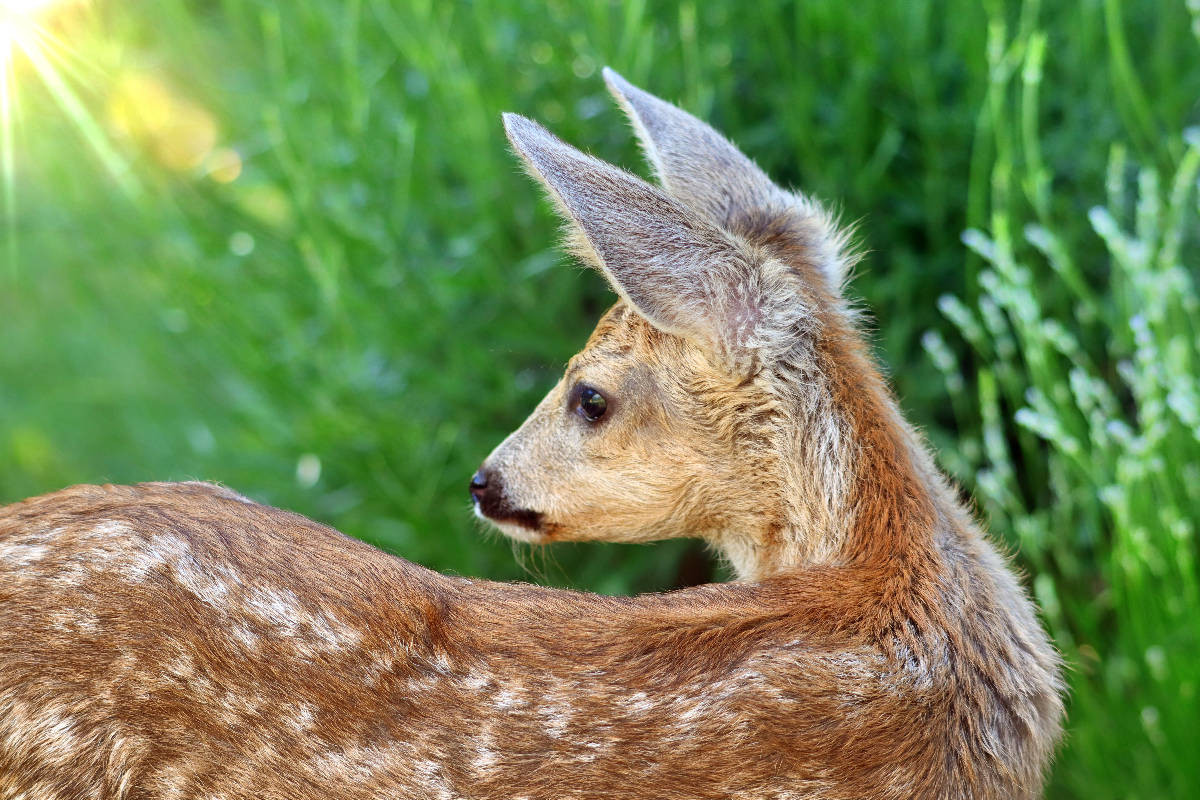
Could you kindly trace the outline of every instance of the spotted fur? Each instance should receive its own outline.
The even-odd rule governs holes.
[[[511,535],[533,541],[702,537],[731,562],[739,580],[664,594],[617,598],[448,577],[397,559],[295,514],[262,506],[221,487],[198,483],[76,487],[0,509],[0,800],[212,798],[806,798],[1029,798],[1038,796],[1062,718],[1060,663],[1016,578],[934,465],[919,436],[905,423],[856,330],[841,289],[852,258],[830,216],[813,201],[778,187],[712,128],[606,71],[606,80],[630,118],[662,184],[660,188],[578,152],[527,119],[505,117],[513,146],[568,219],[574,251],[606,275],[620,297],[554,390],[485,463],[479,511]],[[610,404],[599,422],[587,422],[570,406],[580,381],[603,391]]]

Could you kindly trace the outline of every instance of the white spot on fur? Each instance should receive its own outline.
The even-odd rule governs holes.
[[[434,792],[432,796],[440,800],[457,800],[458,795],[452,791],[442,771],[441,765],[433,760],[421,759],[416,762],[414,766],[415,777],[426,790]]]
[[[468,675],[463,681],[464,686],[469,690],[476,692],[481,692],[487,689],[492,681],[488,677],[475,675]]]
[[[294,592],[288,589],[278,590],[272,587],[254,587],[248,592],[244,601],[246,609],[256,615],[264,622],[273,626],[286,635],[294,635],[299,625],[298,618],[304,613]]]
[[[512,709],[525,704],[525,702],[518,692],[511,689],[504,689],[496,693],[492,701],[493,706],[498,710],[505,711]]]
[[[361,641],[361,635],[358,630],[332,617],[322,610],[307,620],[312,635],[329,649],[333,650],[353,647]]]
[[[243,623],[235,622],[230,626],[229,633],[232,638],[246,649],[250,651],[254,651],[258,649],[261,643],[258,637]]]
[[[324,780],[362,782],[371,777],[362,766],[354,764],[344,751],[330,751],[316,755],[311,762],[311,771]]]
[[[107,738],[111,741],[108,763],[108,775],[110,783],[117,787],[114,796],[120,798],[126,797],[130,789],[130,784],[135,776],[135,766],[140,759],[145,748],[143,743],[139,740],[110,731]]]
[[[24,542],[0,543],[0,560],[15,568],[21,569],[26,568],[42,560],[47,554],[49,550],[48,545]]]
[[[294,639],[297,649],[311,654],[332,652],[351,649],[361,641],[361,632],[324,611],[310,611],[291,590],[268,587],[254,587],[248,591],[244,600],[245,609],[274,630],[277,634]]]
[[[538,713],[542,720],[545,732],[552,738],[561,738],[567,732],[574,714],[569,701],[559,701],[540,707]]]
[[[186,796],[185,791],[188,785],[187,775],[183,769],[171,766],[163,766],[156,777],[156,783],[163,798],[168,798],[172,800],[181,800]]]
[[[432,667],[439,673],[445,675],[449,675],[453,673],[453,666],[444,652],[437,652],[432,660]]]
[[[476,752],[472,760],[472,767],[476,772],[485,774],[491,771],[500,761],[500,755],[494,748],[494,737],[492,731],[492,725],[491,721],[485,721],[484,726],[479,732],[474,743]]]
[[[290,726],[296,733],[303,734],[311,730],[315,719],[315,708],[309,704],[305,703],[299,703],[294,708],[288,720]]]
[[[162,567],[166,568],[177,584],[194,595],[202,602],[219,609],[226,609],[231,589],[239,584],[239,577],[229,566],[219,563],[202,563],[195,558],[188,542],[176,535],[167,534],[151,537],[140,547],[127,553],[128,578],[137,581],[145,580],[148,574]]]
[[[499,761],[499,757],[495,750],[485,747],[478,747],[474,758],[472,764],[475,770],[481,772],[486,772],[491,770]]]
[[[106,520],[95,525],[88,531],[81,534],[80,539],[94,539],[101,540],[124,539],[134,535],[133,529],[125,522]]]
[[[626,698],[624,702],[631,712],[640,715],[645,715],[653,713],[656,709],[655,705],[649,698],[646,692],[642,691],[638,691]]]
[[[49,615],[50,626],[61,633],[74,634],[93,635],[99,632],[100,628],[98,617],[82,609],[63,608],[52,611]]]
[[[77,728],[78,718],[65,707],[56,705],[43,699],[35,706],[10,697],[6,700],[0,697],[0,751],[6,755],[9,763],[28,764],[32,767],[40,766],[51,773],[61,771],[92,751],[94,742],[80,734]],[[46,797],[56,796],[52,793]]]
[[[180,652],[167,663],[163,673],[184,681],[188,681],[195,675],[195,664],[190,653],[186,652]]]
[[[69,764],[84,752],[84,741],[76,734],[75,724],[71,717],[51,707],[41,710],[41,722],[42,728],[39,733],[45,745],[40,751],[48,762],[62,766]]]

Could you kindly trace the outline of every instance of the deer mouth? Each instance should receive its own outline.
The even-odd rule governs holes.
[[[502,486],[492,486],[488,491],[473,495],[475,512],[481,518],[503,526],[514,526],[532,533],[540,533],[542,528],[542,514],[533,510],[518,508],[510,503]]]
[[[482,502],[476,501],[476,512],[482,517],[492,522],[497,523],[511,524],[535,533],[540,532],[542,525],[542,517],[541,513],[525,509],[515,509],[504,505],[494,506],[490,508],[484,508]]]

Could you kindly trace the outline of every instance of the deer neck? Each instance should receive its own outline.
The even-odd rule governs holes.
[[[932,464],[919,437],[904,420],[879,373],[856,340],[845,338],[825,344],[825,351],[793,368],[779,385],[805,388],[788,396],[796,413],[776,430],[774,449],[780,456],[776,484],[764,494],[774,500],[747,512],[738,531],[721,537],[715,543],[741,580],[759,580],[815,567],[830,566],[880,570],[936,561],[935,529],[941,520],[962,518],[940,475]]]

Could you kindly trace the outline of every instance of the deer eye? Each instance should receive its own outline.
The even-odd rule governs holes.
[[[589,386],[581,386],[577,391],[577,399],[574,407],[580,415],[590,422],[595,422],[601,419],[607,411],[607,400],[600,392]]]

